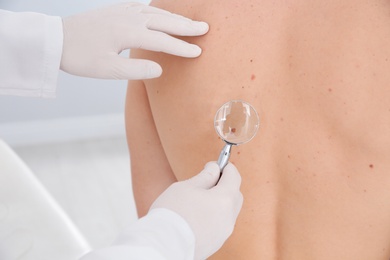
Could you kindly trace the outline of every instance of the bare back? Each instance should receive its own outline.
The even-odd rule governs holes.
[[[145,81],[146,92],[141,82],[130,83],[127,108],[128,135],[133,167],[133,180],[146,188],[135,190],[139,210],[142,214],[161,190],[176,179],[186,179],[199,172],[207,161],[216,160],[223,145],[213,128],[213,118],[218,108],[227,101],[240,98],[253,105],[259,113],[261,121],[259,133],[251,142],[234,148],[231,159],[242,174],[242,192],[244,196],[244,205],[232,237],[211,259],[298,259],[341,259],[345,260],[390,259],[390,2],[382,0],[311,1],[307,0],[289,1],[254,1],[160,0],[153,5],[211,24],[207,36],[185,39],[201,46],[203,50],[202,57],[192,60],[148,52],[134,52],[133,56],[152,59],[160,63],[164,70],[162,78]],[[146,177],[160,169],[170,170],[172,174],[167,176]],[[144,192],[148,188],[156,192]]]

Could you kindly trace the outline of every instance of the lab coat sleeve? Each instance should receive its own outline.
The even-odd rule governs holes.
[[[152,209],[145,217],[144,217],[133,223],[125,228],[116,241],[111,247],[95,250],[82,257],[80,260],[194,260],[195,239],[194,234],[186,221],[176,213],[167,209]]]
[[[25,96],[34,97],[55,97],[56,87],[62,53],[63,39],[62,19],[59,17],[29,12],[24,12],[16,13],[0,9],[0,94]]]

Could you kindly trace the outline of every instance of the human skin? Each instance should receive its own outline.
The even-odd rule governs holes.
[[[132,57],[152,59],[161,64],[164,70],[161,78],[129,83],[126,110],[127,132],[132,162],[132,174],[135,197],[139,214],[144,215],[155,198],[174,181],[188,178],[198,173],[207,161],[216,160],[223,145],[213,127],[213,117],[220,106],[229,100],[241,99],[251,104],[258,111],[261,121],[258,135],[248,143],[233,148],[231,159],[241,173],[244,204],[233,233],[226,243],[211,259],[257,259],[275,260],[286,259],[345,260],[390,259],[390,2],[382,0],[278,1],[269,0],[255,1],[159,0],[152,5],[195,19],[208,22],[211,30],[204,36],[184,39],[202,47],[203,53],[198,59],[187,59],[145,51],[132,51]]]

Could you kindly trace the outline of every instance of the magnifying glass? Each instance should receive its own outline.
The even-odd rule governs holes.
[[[214,127],[217,133],[225,143],[225,145],[221,152],[217,162],[222,172],[229,160],[231,151],[233,145],[240,145],[250,141],[256,134],[260,124],[259,116],[254,108],[248,103],[241,100],[232,100],[222,105],[222,106],[217,112],[214,119]]]

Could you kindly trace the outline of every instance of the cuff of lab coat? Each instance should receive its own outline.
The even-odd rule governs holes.
[[[42,97],[56,97],[56,89],[59,72],[60,64],[62,56],[63,44],[63,26],[61,17],[53,16],[46,16],[45,31],[45,54],[44,63],[45,73],[43,81],[42,90]]]
[[[127,244],[150,247],[156,250],[167,259],[172,260],[190,260],[194,259],[195,243],[195,237],[193,232],[188,223],[178,214],[170,210],[162,208],[152,209],[147,215],[136,222],[128,226],[120,235],[115,244]]]

